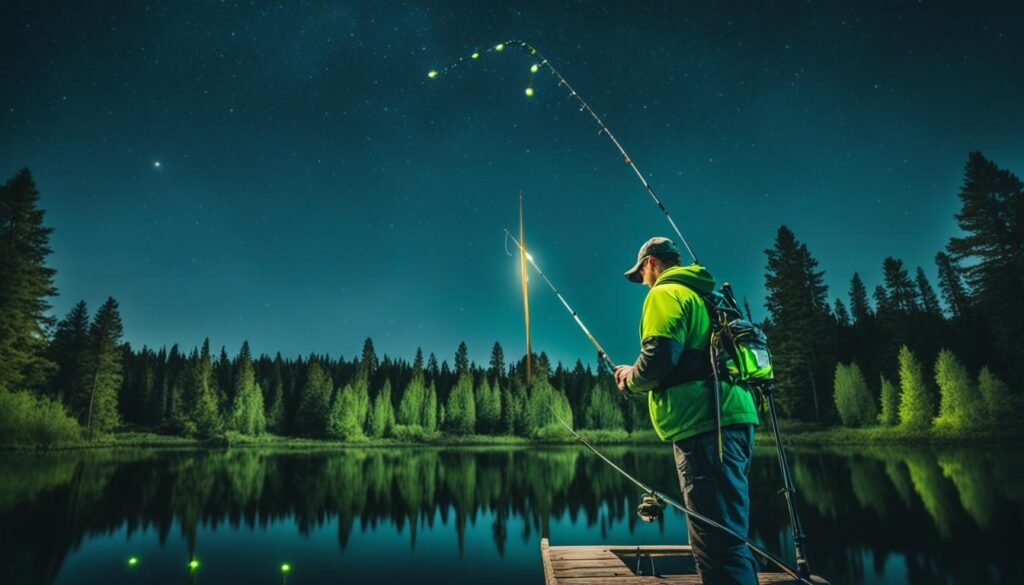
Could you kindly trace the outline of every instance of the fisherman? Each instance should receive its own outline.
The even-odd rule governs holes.
[[[680,266],[680,253],[669,238],[653,237],[640,248],[636,263],[624,276],[632,282],[645,284],[650,289],[643,304],[640,326],[641,351],[633,366],[617,366],[614,377],[620,391],[631,397],[647,396],[650,417],[655,430],[662,441],[671,441],[685,505],[692,510],[718,522],[745,537],[749,535],[749,507],[748,474],[758,417],[753,396],[747,389],[721,381],[722,459],[718,455],[713,381],[709,350],[711,321],[702,296],[712,294],[716,282],[707,270],[698,264]],[[697,570],[704,584],[757,585],[756,566],[752,553],[742,541],[687,516],[688,532]]]

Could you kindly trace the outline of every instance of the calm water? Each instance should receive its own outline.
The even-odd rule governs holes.
[[[553,544],[631,544],[686,543],[683,515],[668,510],[660,523],[644,524],[635,515],[638,491],[582,447],[547,448],[359,449],[325,452],[243,450],[219,451],[95,451],[78,453],[0,454],[0,583],[290,583],[543,583],[539,552],[540,536],[548,535]],[[1024,450],[993,448],[886,448],[792,451],[791,459],[814,570],[837,583],[1022,583],[1024,572],[1015,543],[1024,525]],[[752,471],[753,534],[756,540],[791,561],[787,522],[773,449],[758,449]],[[650,483],[670,493],[679,492],[669,447],[607,448],[607,454]],[[285,579],[279,569],[283,562],[294,567]],[[186,566],[192,556],[200,562],[194,573]]]

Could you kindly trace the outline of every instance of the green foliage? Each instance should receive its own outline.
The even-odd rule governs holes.
[[[438,415],[438,402],[435,382],[431,382],[427,390],[426,397],[423,404],[422,425],[425,430],[429,432],[435,431],[439,428]]]
[[[619,405],[618,393],[608,378],[603,378],[590,390],[589,400],[584,411],[584,428],[590,429],[625,430],[625,419]]]
[[[881,407],[878,418],[878,423],[884,426],[895,426],[899,421],[899,411],[900,397],[898,389],[889,379],[884,376],[880,376],[880,388],[881,386],[880,399]]]
[[[834,379],[834,397],[837,410],[843,425],[851,427],[866,426],[874,423],[878,415],[875,403],[863,374],[858,365],[854,363],[847,365],[840,363],[836,368]]]
[[[364,421],[360,418],[359,407],[360,400],[356,390],[352,384],[347,384],[338,390],[331,405],[327,426],[327,435],[347,440],[356,440],[364,437],[363,427]]]
[[[953,430],[960,430],[979,426],[983,421],[984,405],[969,372],[950,350],[944,349],[939,353],[935,366],[935,380],[939,389],[940,397],[939,414],[933,423],[938,427],[947,427]]]
[[[87,362],[91,368],[89,373],[92,377],[89,404],[85,418],[86,432],[92,434],[110,432],[119,424],[118,397],[123,378],[122,369],[122,351],[119,344],[123,331],[117,303],[113,298],[108,298],[98,311],[90,328],[90,350]]]
[[[41,397],[27,391],[11,392],[0,388],[0,439],[4,444],[48,447],[56,443],[74,441],[80,437],[80,428],[76,420],[69,416],[59,401],[45,397]]]
[[[367,433],[370,438],[378,438],[383,437],[389,434],[395,423],[395,416],[391,398],[391,385],[389,380],[386,380],[381,390],[374,399],[369,415],[367,426]]]
[[[1008,386],[993,374],[989,368],[985,367],[981,371],[978,378],[978,388],[985,410],[983,416],[986,424],[1008,425],[1016,422],[1017,418],[1016,414],[1019,409],[1019,404],[1015,402]]]
[[[497,384],[491,385],[485,376],[476,390],[475,395],[477,420],[476,425],[477,432],[484,433],[497,433],[500,424],[501,414],[501,391]]]
[[[556,437],[567,437],[571,435],[563,424],[558,421],[559,418],[572,428],[573,422],[573,414],[568,400],[563,391],[557,390],[544,378],[539,378],[534,380],[529,390],[526,409],[527,434],[532,437],[550,439]]]
[[[935,414],[934,400],[926,382],[921,364],[908,347],[904,345],[899,349],[899,374],[901,399],[899,409],[900,426],[911,429],[924,429],[929,427]]]
[[[244,342],[240,353],[235,373],[234,398],[230,418],[230,428],[246,435],[259,435],[266,431],[266,424],[262,391],[255,379],[255,372],[251,360],[247,342]]]
[[[92,379],[88,376],[89,366],[89,330],[90,316],[85,301],[80,301],[57,326],[48,356],[56,363],[57,368],[51,384],[51,395],[60,396],[73,415],[84,419],[84,414],[87,410]]]
[[[459,376],[457,383],[451,392],[445,406],[445,428],[454,434],[470,434],[474,432],[476,421],[476,411],[472,375],[468,372]]]
[[[54,321],[48,314],[50,307],[47,298],[57,293],[53,283],[55,271],[47,266],[45,260],[50,253],[49,238],[53,230],[43,225],[44,212],[37,207],[39,194],[28,169],[23,169],[0,187],[0,388],[40,388],[56,366],[45,356],[47,329]]]
[[[298,409],[295,415],[294,428],[297,435],[315,437],[328,436],[328,422],[332,423],[332,430],[335,430],[335,411],[331,408],[332,382],[329,376],[318,362],[311,361],[308,369],[306,382],[301,390],[301,396]]]
[[[424,403],[426,399],[426,389],[422,372],[416,372],[402,394],[397,415],[397,423],[406,426],[413,426],[424,427]]]

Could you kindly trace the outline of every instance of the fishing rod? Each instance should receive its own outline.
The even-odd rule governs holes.
[[[633,171],[647,192],[664,215],[692,258],[694,263],[699,265],[700,261],[667,209],[637,165],[601,118],[569,83],[563,75],[532,45],[520,40],[509,40],[484,50],[484,53],[503,52],[506,47],[517,47],[525,50],[540,61],[532,64],[529,69],[531,77],[524,94],[531,98],[534,94],[532,77],[542,66],[557,78],[560,86],[564,86],[571,96],[578,102],[580,110],[588,113],[600,128],[599,133],[606,135]],[[429,79],[434,79],[453,70],[466,61],[464,57],[440,70],[432,69],[427,74]],[[481,57],[481,52],[474,52],[469,56],[469,60],[477,60]]]
[[[680,504],[662,492],[652,488],[633,476],[609,459],[579,434],[563,419],[558,415],[549,403],[548,408],[557,421],[563,425],[572,435],[601,459],[646,493],[645,501],[649,501],[649,497],[653,497],[657,502],[670,505],[683,513],[712,527],[716,528],[745,543],[749,548],[777,566],[799,582],[808,585],[817,585],[809,577],[801,575],[796,569],[726,526]]]
[[[561,293],[548,278],[518,240],[517,240],[506,227],[505,231],[506,237],[506,243],[510,238],[525,256],[526,259],[533,267],[555,294],[571,315],[598,352],[599,357],[614,371],[617,366],[610,358],[599,343],[584,324],[575,310],[574,311]]]

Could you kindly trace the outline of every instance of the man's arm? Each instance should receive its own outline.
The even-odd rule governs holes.
[[[656,336],[643,338],[641,345],[641,351],[635,363],[628,371],[621,374],[620,390],[631,396],[642,396],[656,387],[658,383],[670,373],[681,356],[683,349],[682,344],[671,338]]]

